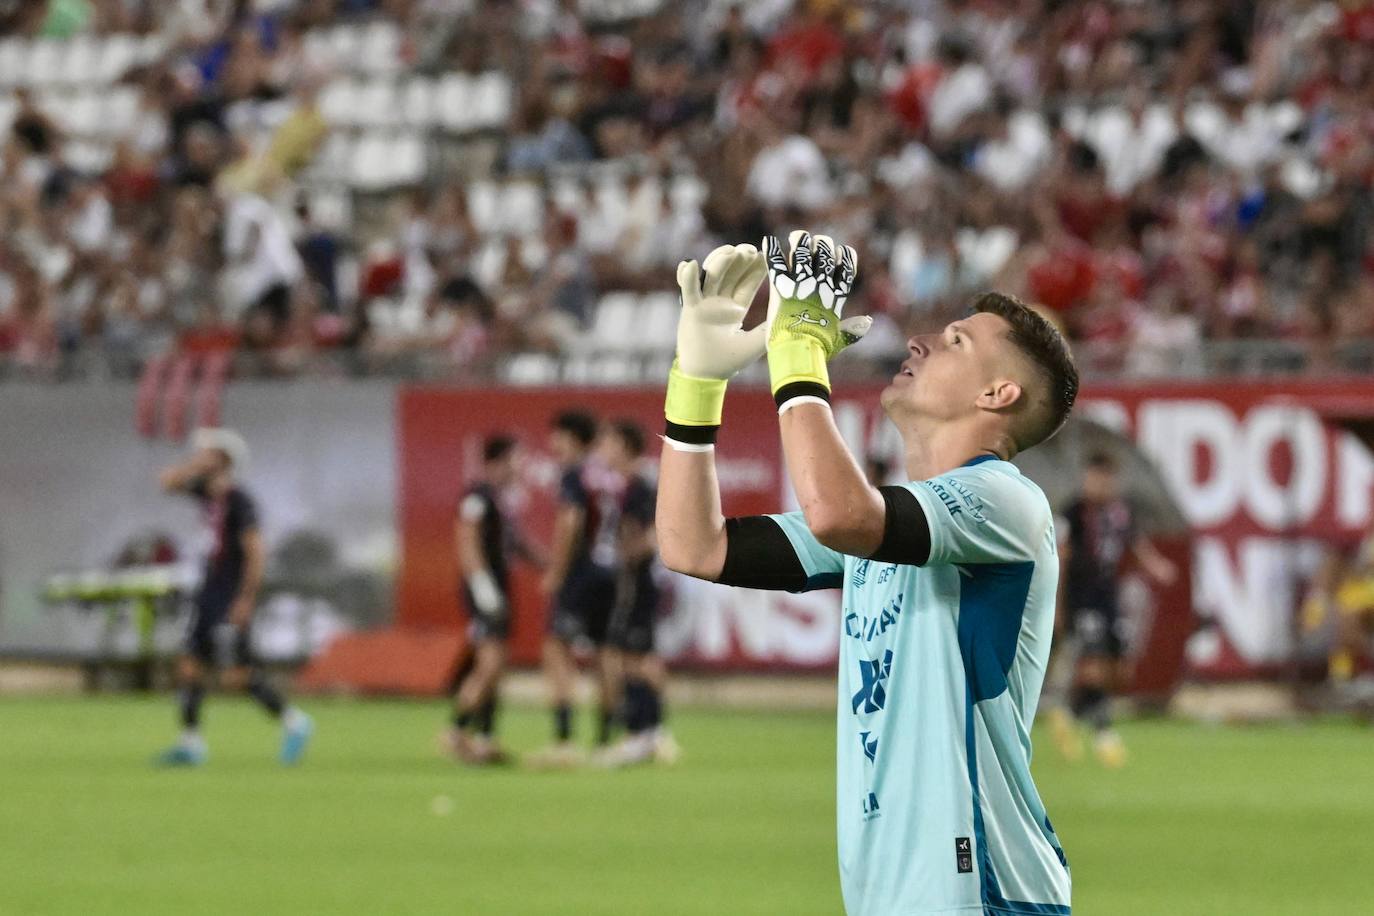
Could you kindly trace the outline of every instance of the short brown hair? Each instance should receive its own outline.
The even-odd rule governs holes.
[[[1002,318],[1010,325],[1008,337],[1012,344],[1023,353],[1043,376],[1046,384],[1041,403],[1034,404],[1029,423],[1012,434],[1018,451],[1023,451],[1049,438],[1059,430],[1066,420],[1076,399],[1079,386],[1079,376],[1068,345],[1061,334],[1049,320],[1015,297],[997,292],[986,292],[977,297],[971,306],[971,312],[992,314]]]

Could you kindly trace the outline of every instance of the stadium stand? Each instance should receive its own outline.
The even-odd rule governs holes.
[[[870,357],[900,349],[905,330],[953,311],[975,290],[996,285],[1042,303],[1064,319],[1089,373],[1139,375],[1374,369],[1374,3],[1236,3],[995,0],[964,4],[769,0],[744,6],[720,0],[461,0],[126,0],[0,4],[0,376],[136,376],[150,360],[176,353],[232,353],[236,374],[289,375],[328,367],[449,377],[496,372],[511,383],[656,379],[673,340],[674,302],[662,293],[677,259],[801,224],[857,243],[863,283],[852,308],[877,316]]]

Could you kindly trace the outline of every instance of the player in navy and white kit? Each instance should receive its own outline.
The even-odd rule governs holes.
[[[1077,724],[1085,724],[1092,729],[1094,753],[1102,764],[1116,769],[1126,762],[1125,744],[1112,726],[1109,699],[1122,680],[1126,635],[1117,602],[1123,563],[1132,554],[1145,574],[1163,586],[1175,581],[1176,567],[1140,533],[1134,508],[1121,491],[1117,460],[1107,452],[1096,452],[1086,462],[1080,496],[1062,512],[1058,526],[1061,559],[1064,565],[1065,662],[1073,672],[1074,685],[1069,696],[1069,718],[1059,706],[1049,712],[1056,746],[1071,762],[1082,757],[1082,743]]]
[[[605,538],[607,495],[593,480],[588,461],[597,433],[596,419],[584,411],[565,411],[555,418],[548,443],[560,466],[558,499],[549,564],[541,584],[551,603],[543,654],[544,670],[549,686],[553,717],[553,744],[527,759],[533,766],[568,766],[580,763],[585,755],[572,743],[572,705],[576,666],[574,647],[580,643],[595,647],[598,668],[599,722],[598,744],[608,743],[615,710],[616,676],[605,643],[606,628],[615,593],[614,574],[608,563],[596,555],[597,542]]]
[[[189,495],[200,503],[213,541],[177,668],[180,691],[179,707],[183,731],[179,742],[158,757],[156,763],[168,766],[195,766],[206,761],[209,749],[200,731],[200,711],[205,691],[206,670],[223,666],[223,683],[246,690],[284,729],[278,758],[287,765],[300,761],[314,727],[311,719],[294,706],[289,706],[256,664],[251,651],[250,627],[266,562],[255,501],[235,482],[235,474],[247,459],[247,447],[239,435],[228,429],[198,429],[193,436],[194,455],[159,474],[164,491]]]
[[[505,511],[506,494],[516,479],[516,443],[509,435],[495,434],[483,444],[483,467],[481,477],[465,490],[459,502],[454,534],[460,575],[460,587],[468,617],[469,647],[455,679],[453,726],[446,740],[449,751],[460,761],[472,764],[502,763],[506,757],[493,737],[500,679],[504,670],[511,620],[510,563],[514,555],[533,562],[537,559],[513,526]]]
[[[644,466],[645,434],[640,424],[624,418],[607,425],[600,438],[600,452],[620,484],[613,527],[616,537],[616,597],[606,640],[618,654],[618,668],[623,674],[620,703],[627,736],[600,760],[607,765],[622,766],[653,761],[671,763],[678,757],[678,746],[665,726],[664,692],[667,674],[663,659],[655,652],[655,632],[662,596],[656,577],[657,549],[653,525],[657,488]]]

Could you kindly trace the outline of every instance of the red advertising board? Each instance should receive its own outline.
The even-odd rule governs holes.
[[[1208,383],[1088,388],[1080,401],[1082,412],[1126,434],[1156,463],[1179,506],[1194,527],[1192,601],[1199,618],[1210,623],[1189,645],[1192,668],[1202,676],[1228,677],[1270,672],[1290,654],[1292,610],[1324,544],[1356,537],[1370,526],[1374,463],[1364,446],[1328,420],[1333,411],[1374,414],[1374,385],[1355,380],[1331,384]],[[399,623],[424,626],[459,625],[453,527],[457,497],[474,472],[482,438],[499,430],[513,432],[525,446],[516,515],[534,540],[548,539],[557,473],[545,443],[549,421],[560,410],[581,405],[604,417],[639,418],[652,433],[661,425],[661,391],[649,389],[524,390],[417,387],[402,390],[398,404],[400,529],[403,560],[397,595]],[[833,594],[782,595],[723,588],[673,577],[673,612],[662,622],[661,643],[670,655],[700,666],[742,669],[765,667],[822,668],[834,663],[839,609]],[[760,389],[731,391],[718,456],[726,513],[750,514],[790,508],[771,399]],[[849,443],[871,453],[895,454],[895,431],[880,418],[876,385],[847,390],[835,401],[836,420]],[[518,661],[536,660],[546,611],[533,574],[518,574],[513,652]],[[1176,656],[1183,640],[1176,625],[1161,628],[1158,651]],[[1173,659],[1155,659],[1159,667],[1179,668]],[[1151,665],[1152,645],[1141,664]]]

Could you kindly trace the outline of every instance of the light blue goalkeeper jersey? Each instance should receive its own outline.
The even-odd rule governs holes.
[[[1059,564],[1051,511],[1043,492],[1012,464],[987,456],[932,479],[906,484],[923,508],[932,535],[929,560],[921,567],[848,557],[822,546],[809,532],[800,513],[773,516],[789,538],[808,575],[808,588],[843,588],[838,710],[838,844],[843,898],[849,916],[914,916],[918,914],[1069,914],[1071,874],[1030,773],[1030,731],[1050,652]]]

